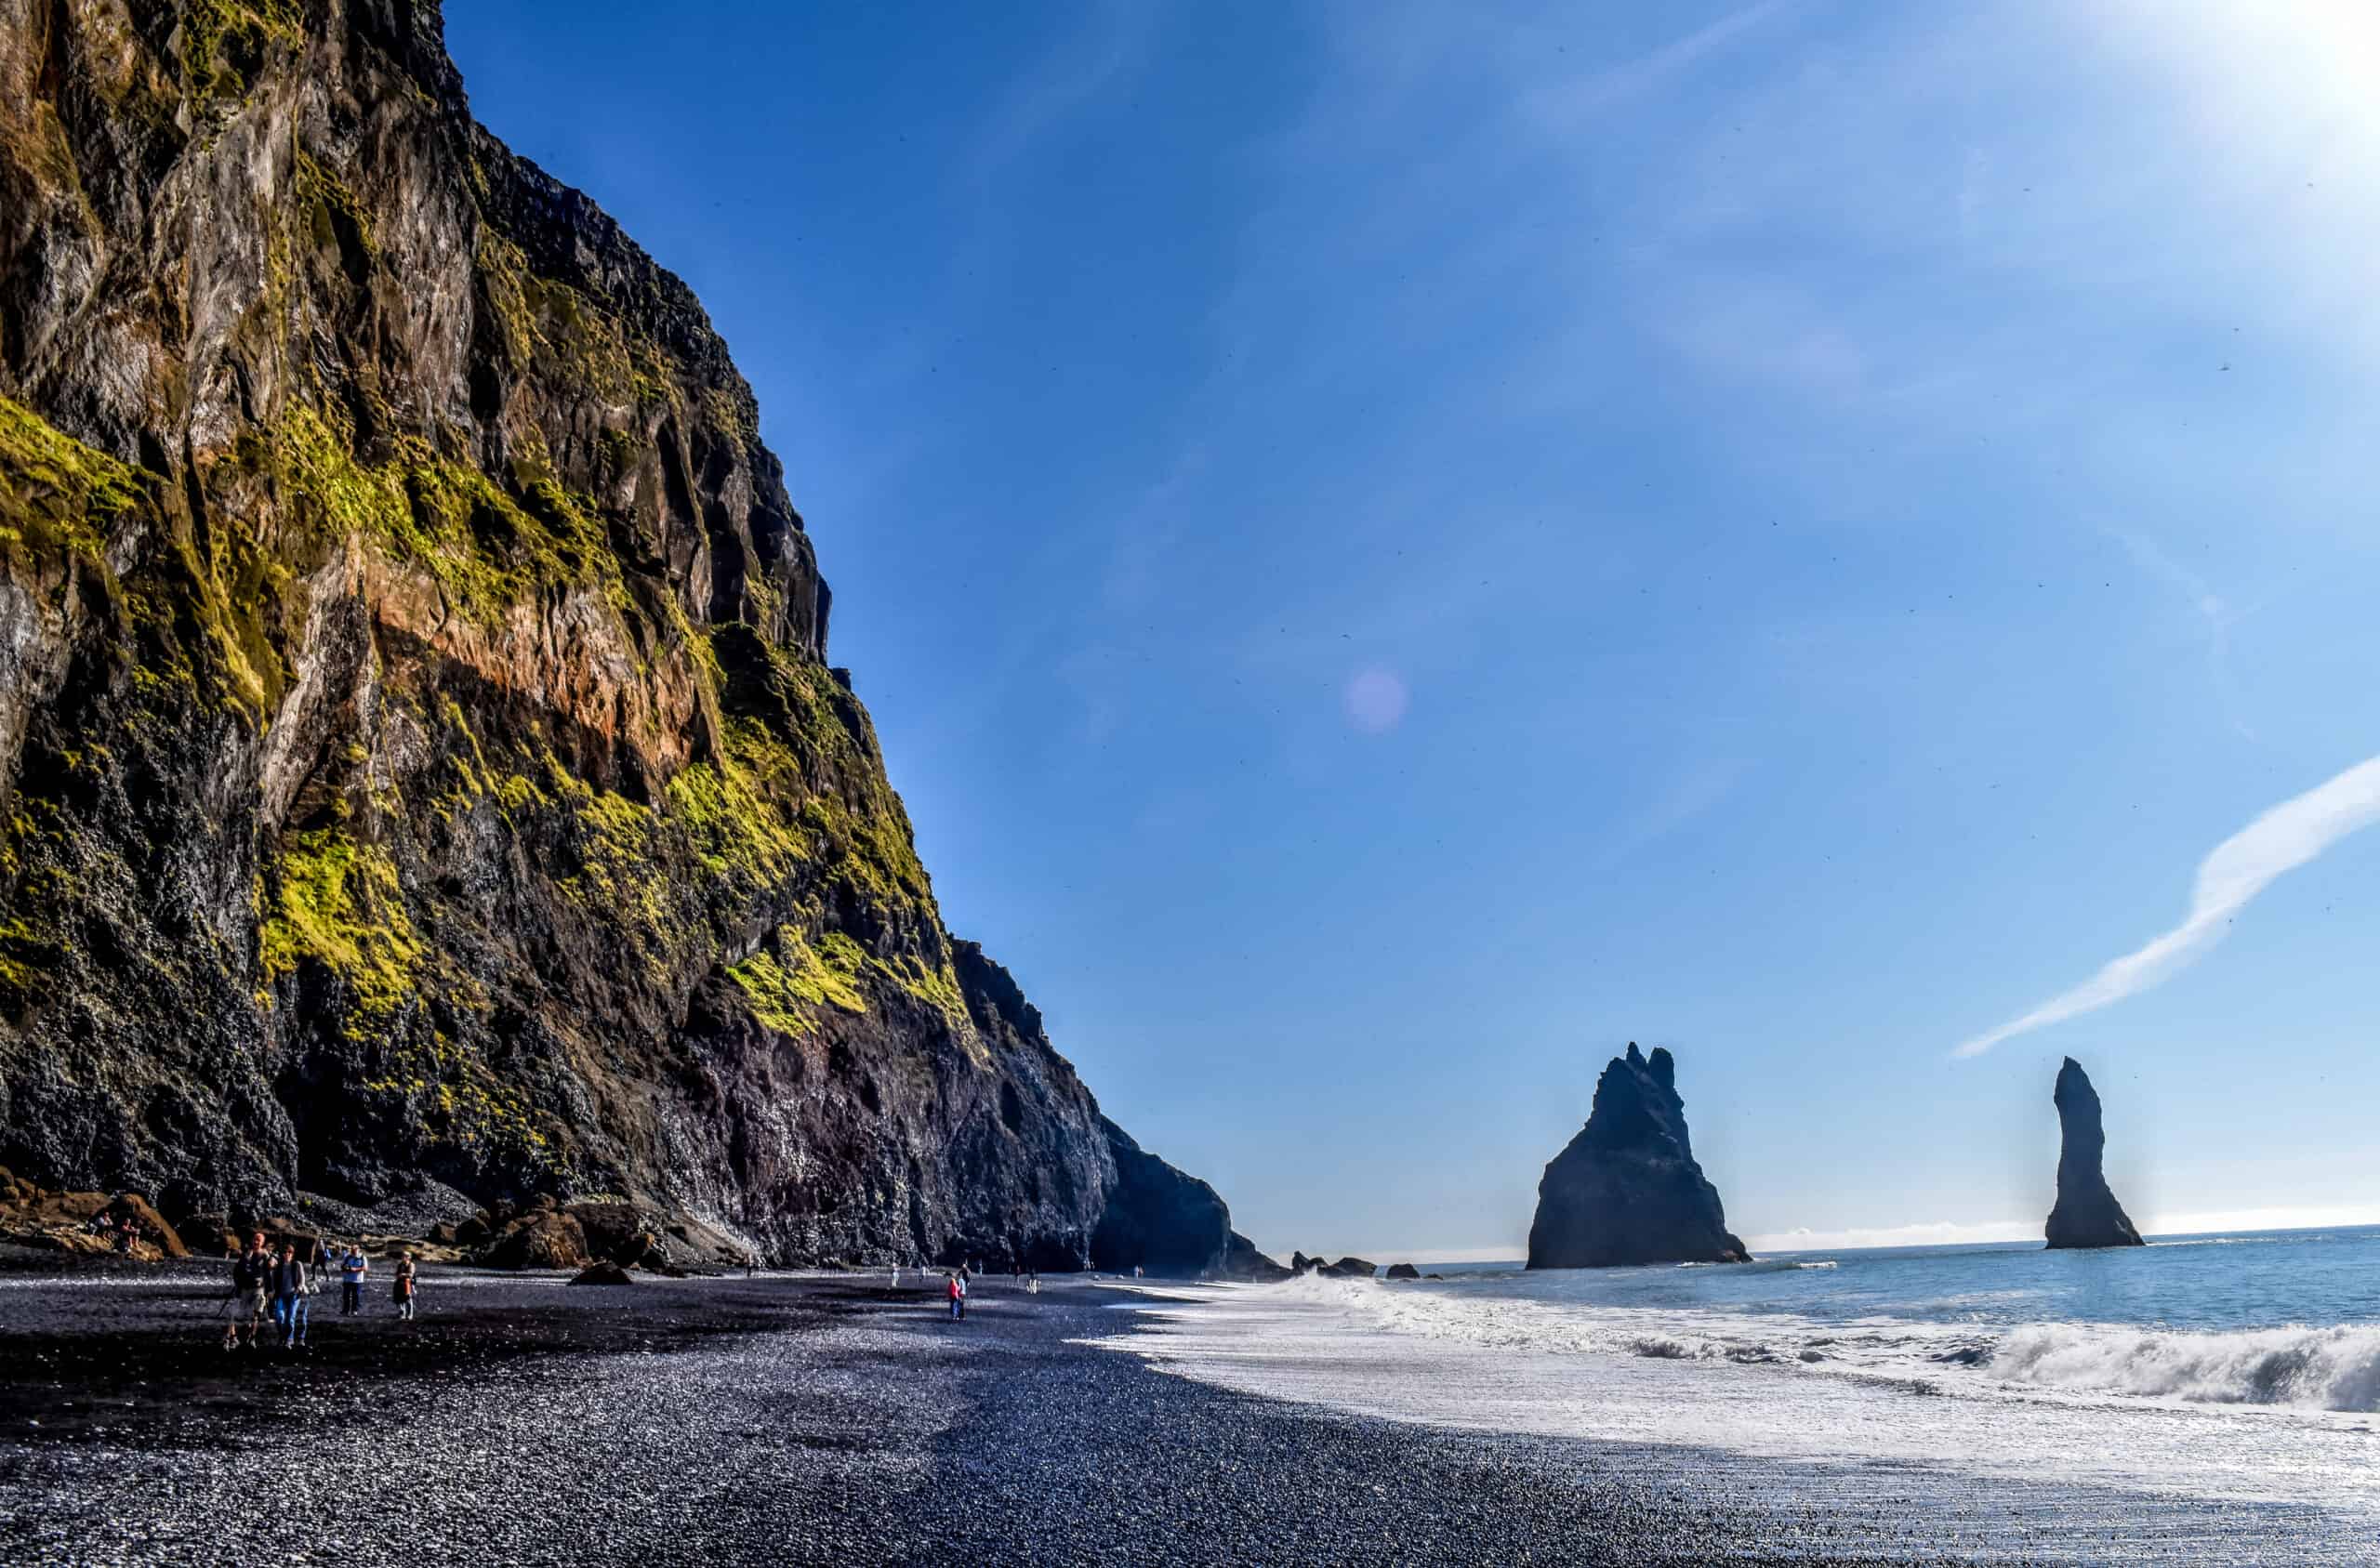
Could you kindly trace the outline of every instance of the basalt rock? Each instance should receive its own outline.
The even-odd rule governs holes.
[[[166,1216],[324,1214],[344,1234],[463,1234],[471,1211],[534,1196],[618,1204],[771,1261],[1010,1259],[1047,1271],[1082,1266],[1100,1232],[1185,1269],[1224,1257],[1228,1216],[1210,1191],[1125,1148],[1007,972],[946,930],[851,676],[826,665],[830,596],[746,383],[693,295],[586,198],[512,153],[472,118],[432,0],[0,0],[0,1160],[42,1188],[148,1192]],[[552,1222],[512,1248],[561,1261]]]
[[[0,1242],[24,1246],[97,1256],[113,1254],[145,1261],[188,1258],[192,1254],[178,1231],[138,1192],[52,1192],[0,1169]],[[123,1223],[130,1220],[128,1236]]]
[[[618,1263],[608,1261],[600,1261],[586,1268],[567,1283],[573,1285],[622,1286],[632,1285],[635,1282],[633,1276]]]
[[[1410,1262],[1399,1262],[1387,1267],[1384,1277],[1389,1280],[1417,1280],[1421,1277],[1420,1272]]]
[[[1624,1056],[1613,1060],[1600,1076],[1587,1125],[1545,1168],[1529,1240],[1528,1269],[1599,1267],[1671,1262],[1739,1262],[1749,1260],[1742,1242],[1726,1230],[1721,1197],[1693,1157],[1671,1052],[1659,1047],[1646,1058],[1632,1041]]]
[[[1130,1135],[1103,1116],[1101,1120],[1117,1173],[1117,1183],[1101,1221],[1091,1240],[1091,1266],[1101,1271],[1127,1272],[1138,1266],[1152,1275],[1262,1280],[1287,1276],[1287,1272],[1230,1228],[1229,1209],[1210,1186],[1142,1150]]]
[[[484,1267],[517,1270],[533,1269],[577,1269],[590,1262],[585,1232],[575,1218],[551,1211],[536,1211],[509,1222],[483,1249],[475,1260]]]
[[[1237,1283],[1271,1284],[1292,1278],[1293,1271],[1261,1252],[1250,1239],[1235,1232],[1230,1233],[1226,1251],[1222,1264],[1215,1272],[1218,1278]]]
[[[2085,1071],[2072,1058],[2066,1058],[2056,1080],[2053,1098],[2061,1121],[2062,1145],[2057,1175],[2057,1199],[2045,1225],[2047,1247],[2054,1249],[2145,1245],[2144,1241],[2109,1188],[2103,1170],[2105,1135],[2100,1100]]]
[[[1351,1256],[1341,1258],[1336,1263],[1322,1265],[1316,1260],[1319,1272],[1329,1277],[1351,1278],[1372,1278],[1377,1272],[1377,1265],[1371,1261]]]

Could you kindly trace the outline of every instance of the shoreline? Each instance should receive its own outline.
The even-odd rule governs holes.
[[[0,1276],[0,1557],[25,1563],[139,1563],[231,1559],[234,1522],[341,1516],[337,1530],[301,1529],[286,1561],[333,1562],[852,1561],[942,1551],[1055,1562],[1350,1562],[1525,1560],[1624,1563],[2106,1561],[2110,1540],[2062,1530],[2047,1492],[1897,1467],[1784,1465],[1704,1450],[1419,1426],[1231,1391],[1155,1369],[1128,1346],[1139,1308],[1179,1297],[1051,1276],[1038,1298],[1000,1277],[981,1280],[966,1323],[951,1324],[924,1281],[895,1292],[879,1276],[766,1275],[570,1288],[558,1277],[431,1273],[416,1324],[388,1315],[318,1319],[313,1357],[191,1346],[216,1324],[179,1269]]]

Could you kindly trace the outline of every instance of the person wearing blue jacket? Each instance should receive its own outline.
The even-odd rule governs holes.
[[[279,1259],[273,1269],[271,1280],[274,1300],[274,1319],[284,1331],[284,1349],[302,1348],[306,1343],[309,1316],[306,1291],[308,1282],[306,1265],[298,1258],[294,1245],[284,1243],[280,1249]]]

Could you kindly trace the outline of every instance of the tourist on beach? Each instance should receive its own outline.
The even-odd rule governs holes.
[[[959,1274],[954,1271],[945,1273],[945,1290],[948,1300],[951,1318],[955,1321],[963,1318],[963,1290]]]
[[[249,1347],[254,1348],[267,1307],[271,1261],[262,1232],[255,1233],[247,1248],[237,1256],[233,1264],[230,1316],[225,1334],[225,1350],[237,1348],[240,1322],[246,1321]]]
[[[360,1243],[352,1243],[341,1263],[341,1275],[343,1283],[342,1315],[352,1315],[361,1312],[363,1285],[370,1265],[362,1251]]]
[[[294,1245],[285,1242],[280,1249],[280,1258],[272,1277],[275,1320],[284,1332],[284,1349],[298,1348],[305,1345],[309,1316],[306,1296],[307,1272],[305,1264],[298,1258]]]
[[[412,1252],[402,1253],[394,1273],[393,1297],[399,1319],[410,1321],[415,1317],[415,1298],[416,1286],[416,1270]]]

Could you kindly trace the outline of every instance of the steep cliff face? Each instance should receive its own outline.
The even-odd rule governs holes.
[[[1004,970],[946,934],[865,710],[826,658],[829,597],[745,384],[692,295],[586,200],[512,154],[472,120],[429,0],[0,0],[0,1163],[46,1187],[139,1188],[175,1212],[285,1209],[298,1200],[416,1223],[535,1193],[627,1198],[773,1257],[1082,1261],[1121,1187],[1107,1125]]]
[[[2053,1099],[2061,1119],[2062,1145],[2057,1175],[2057,1197],[2046,1225],[2046,1245],[2053,1249],[2146,1245],[2111,1190],[2104,1175],[2105,1131],[2100,1100],[2085,1071],[2072,1058],[2066,1058],[2056,1080]]]
[[[1686,1261],[1739,1262],[1749,1260],[1742,1242],[1726,1231],[1721,1198],[1694,1159],[1670,1051],[1659,1047],[1646,1058],[1632,1041],[1623,1057],[1614,1059],[1600,1076],[1587,1125],[1545,1168],[1529,1240],[1528,1269],[1599,1267]]]

